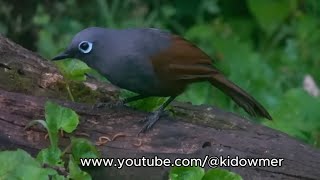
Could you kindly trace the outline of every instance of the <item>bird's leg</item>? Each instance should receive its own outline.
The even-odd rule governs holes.
[[[160,118],[163,114],[165,109],[176,97],[177,96],[171,96],[165,103],[161,105],[159,109],[155,111],[149,116],[144,119],[143,122],[145,122],[145,123],[143,127],[138,134],[143,133],[152,128],[152,127]]]
[[[131,97],[121,100],[119,100],[115,103],[109,103],[111,102],[103,103],[98,103],[94,105],[96,106],[93,106],[97,108],[106,107],[112,108],[115,107],[120,107],[124,105],[125,104],[135,101],[149,97],[150,96],[142,95],[137,95],[132,97]]]

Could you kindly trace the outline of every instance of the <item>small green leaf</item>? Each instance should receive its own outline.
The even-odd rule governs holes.
[[[90,71],[86,72],[86,77],[87,75],[88,79],[92,78],[90,79],[95,79],[95,80],[108,83],[109,82],[103,75],[99,73],[95,70],[94,69],[90,69]]]
[[[63,175],[55,174],[57,175],[51,176],[52,178],[52,180],[67,180]]]
[[[48,133],[50,139],[51,145],[54,149],[58,147],[58,135],[59,129],[63,129],[65,131],[69,133],[73,131],[77,126],[79,122],[79,119],[77,114],[72,110],[68,108],[63,107],[50,101],[47,101],[45,105],[45,114]]]
[[[38,123],[39,124],[41,124],[44,128],[48,129],[47,124],[44,120],[33,120],[29,122],[25,128],[26,129],[27,129],[32,126]]]
[[[60,105],[48,101],[45,106],[45,115],[49,130],[52,130],[58,132],[59,129],[62,129],[67,132],[70,133],[75,130],[79,122],[79,118],[77,114],[72,110],[68,108],[60,106]]]
[[[17,151],[4,151],[0,152],[0,161],[2,165],[0,169],[0,179],[49,179],[49,175],[54,175],[58,173],[54,170],[50,169],[41,167],[41,164],[38,162],[33,158],[26,152],[22,150],[18,149]]]
[[[61,159],[61,150],[59,148],[51,147],[50,148],[42,149],[37,156],[37,160],[43,164],[48,164],[54,166],[63,166],[63,161]]]
[[[242,180],[242,177],[239,175],[235,173],[231,172],[227,170],[216,168],[218,169],[212,169],[208,170],[202,179],[203,180]]]
[[[64,61],[58,61],[57,63],[59,67],[59,68],[64,76],[65,77],[71,80],[76,80],[81,81],[85,80],[85,73],[89,72],[90,70],[90,69],[85,63],[78,60],[66,60]]]
[[[168,98],[158,97],[149,97],[144,99],[143,99],[129,103],[129,106],[137,109],[145,111],[149,111],[150,112],[155,110],[159,108],[167,99]],[[126,90],[122,90],[120,96],[124,99],[130,97],[136,96],[136,94]]]
[[[96,148],[90,141],[82,138],[72,138],[71,141],[72,146],[71,151],[73,157],[78,163],[80,160],[80,158],[98,158],[99,156],[98,150]]]
[[[141,110],[150,112],[155,110],[159,108],[166,100],[168,98],[156,97],[151,97],[137,101],[129,103],[130,107],[133,107],[138,109]]]
[[[70,157],[68,168],[69,168],[69,173],[70,173],[68,177],[69,179],[82,180],[91,180],[91,176],[86,172],[81,170],[77,163],[76,163],[72,157]]]
[[[197,167],[173,167],[170,171],[169,175],[170,179],[171,180],[201,180],[205,173],[203,168]]]

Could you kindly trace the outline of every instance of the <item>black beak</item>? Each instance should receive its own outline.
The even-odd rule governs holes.
[[[66,53],[67,52],[62,52],[62,53],[53,58],[52,57],[52,61],[63,60],[61,59],[71,58],[70,54]]]

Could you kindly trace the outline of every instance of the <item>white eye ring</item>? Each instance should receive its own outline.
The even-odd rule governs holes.
[[[86,54],[90,52],[91,52],[93,45],[91,42],[85,41],[83,41],[79,43],[78,48],[81,52]]]

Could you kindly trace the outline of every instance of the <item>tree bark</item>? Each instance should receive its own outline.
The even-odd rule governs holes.
[[[103,157],[108,158],[138,158],[144,156],[150,158],[156,156],[163,158],[188,158],[192,157],[203,158],[207,155],[214,156],[249,158],[284,158],[282,167],[222,167],[240,174],[245,179],[320,179],[320,152],[312,147],[296,140],[285,134],[261,125],[239,116],[208,106],[193,106],[189,104],[177,103],[172,104],[173,116],[164,117],[147,133],[136,136],[142,126],[138,122],[148,114],[143,112],[126,107],[110,108],[92,108],[92,100],[114,100],[119,92],[113,86],[95,82],[78,82],[66,81],[51,63],[5,38],[0,35],[0,146],[1,150],[21,148],[34,155],[42,148],[47,147],[49,142],[45,138],[45,130],[36,126],[24,131],[24,126],[34,119],[44,119],[44,103],[49,99],[74,110],[80,115],[81,121],[78,129],[72,134],[68,134],[60,139],[61,146],[65,147],[69,142],[69,136],[80,136],[86,133],[91,141],[96,142],[102,135],[110,138],[117,137],[112,141],[98,147]],[[146,167],[142,168],[126,167],[119,169],[113,167],[93,168],[92,173],[95,179],[167,179],[168,167]],[[70,85],[72,91],[87,89],[83,93],[79,93],[77,97],[77,103],[68,100],[68,93],[65,88],[66,83]]]

